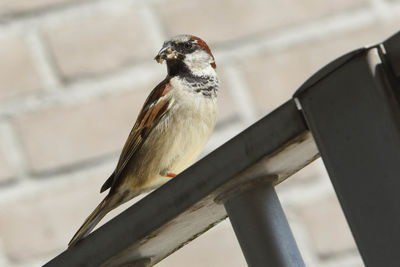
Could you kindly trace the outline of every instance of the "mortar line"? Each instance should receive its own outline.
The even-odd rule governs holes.
[[[49,54],[49,52],[44,45],[43,40],[38,29],[31,29],[27,34],[27,38],[26,38],[32,52],[33,60],[36,67],[41,78],[43,85],[44,83],[45,90],[50,92],[56,90],[60,90],[61,82]]]
[[[0,123],[0,133],[3,138],[4,142],[5,150],[8,156],[11,163],[16,170],[17,174],[17,178],[18,182],[25,181],[23,180],[29,179],[27,159],[26,158],[23,151],[22,145],[19,139],[15,130],[9,121],[4,121]]]

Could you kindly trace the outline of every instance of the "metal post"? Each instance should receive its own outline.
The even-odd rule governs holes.
[[[238,187],[234,192],[227,194],[223,201],[232,225],[245,257],[246,261],[249,266],[260,266],[265,267],[270,266],[275,267],[292,266],[305,266],[297,246],[278,198],[274,189],[273,181],[265,181],[251,182]]]

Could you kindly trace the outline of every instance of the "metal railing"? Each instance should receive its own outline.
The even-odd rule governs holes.
[[[400,32],[379,45],[357,50],[334,61],[312,77],[298,90],[293,98],[201,160],[171,181],[159,188],[95,231],[75,247],[67,249],[44,266],[152,266],[229,216],[247,262],[249,266],[305,266],[274,189],[276,185],[314,160],[321,154],[363,259],[366,266],[397,266],[400,261],[398,246],[400,242],[400,195],[398,191],[400,186],[400,108],[398,100],[400,87]]]

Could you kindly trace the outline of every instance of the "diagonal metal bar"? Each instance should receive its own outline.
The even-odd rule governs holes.
[[[168,183],[153,192],[94,232],[75,247],[67,249],[44,266],[116,266],[129,263],[133,266],[142,266],[153,265],[209,229],[222,220],[226,218],[227,213],[223,205],[214,199],[218,196],[233,187],[255,178],[273,175],[277,177],[276,184],[280,182],[312,161],[319,156],[315,143],[308,130],[302,115],[292,99],[198,162]]]

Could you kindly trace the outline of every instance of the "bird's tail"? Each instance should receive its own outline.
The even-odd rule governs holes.
[[[99,222],[110,210],[114,208],[114,204],[112,200],[112,196],[110,199],[110,195],[107,195],[89,216],[73,237],[69,243],[68,245],[69,247],[73,246],[83,238],[87,236]]]

